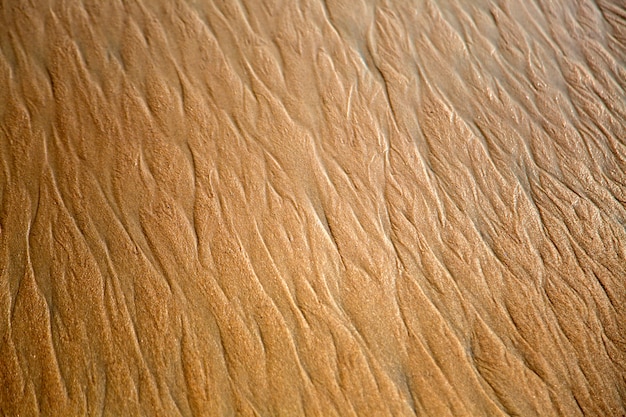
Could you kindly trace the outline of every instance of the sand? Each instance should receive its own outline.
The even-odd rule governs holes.
[[[341,1],[47,1],[5,0],[0,9],[0,416],[623,416],[626,412],[626,15],[622,1],[457,1],[453,0]]]

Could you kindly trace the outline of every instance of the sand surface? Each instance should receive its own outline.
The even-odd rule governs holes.
[[[623,416],[626,412],[626,10],[623,0],[569,1],[342,0],[48,1],[4,0],[0,6],[0,416]]]

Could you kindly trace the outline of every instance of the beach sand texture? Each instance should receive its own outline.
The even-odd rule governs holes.
[[[59,1],[4,0],[0,6],[0,416],[625,416],[626,410],[626,7],[622,1],[403,0]]]

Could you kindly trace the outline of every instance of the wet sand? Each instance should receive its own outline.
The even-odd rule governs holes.
[[[626,412],[626,14],[621,1],[408,1],[192,1],[94,2],[13,0],[0,8],[0,416],[623,416]]]

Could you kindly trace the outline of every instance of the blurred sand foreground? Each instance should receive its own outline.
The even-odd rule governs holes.
[[[456,1],[452,0],[344,1],[47,1],[4,0],[0,14],[0,416],[623,416],[626,410],[626,12],[622,0]]]

